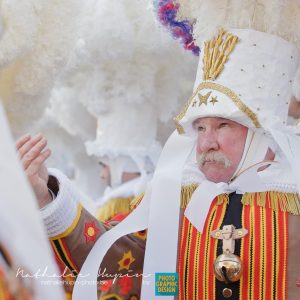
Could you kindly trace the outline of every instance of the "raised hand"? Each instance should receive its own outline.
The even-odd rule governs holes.
[[[51,154],[50,149],[46,149],[47,144],[47,140],[40,134],[33,137],[29,135],[24,135],[17,141],[16,146],[18,152],[25,171],[27,177],[33,189],[38,201],[40,208],[44,207],[47,204],[51,201],[51,197],[48,190],[47,183],[49,178],[47,169],[44,163]]]

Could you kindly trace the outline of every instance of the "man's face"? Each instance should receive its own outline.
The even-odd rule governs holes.
[[[112,186],[111,177],[111,171],[110,166],[100,161],[99,164],[101,166],[100,175],[101,180],[103,181],[106,186]],[[138,177],[141,175],[139,172],[123,172],[121,178],[121,183],[125,183]]]
[[[197,160],[199,168],[208,180],[215,182],[227,182],[231,179],[241,160],[247,135],[247,127],[227,119],[214,117],[208,117],[206,118],[200,118],[195,121],[193,125],[198,132],[197,145]]]

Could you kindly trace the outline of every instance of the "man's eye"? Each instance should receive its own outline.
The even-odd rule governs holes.
[[[197,126],[197,131],[200,132],[204,131],[206,129],[202,126]]]
[[[221,123],[219,126],[219,128],[223,128],[228,126],[228,123]]]

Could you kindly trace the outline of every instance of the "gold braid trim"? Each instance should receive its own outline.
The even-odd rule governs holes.
[[[102,222],[104,222],[110,219],[119,213],[122,214],[127,214],[131,212],[131,205],[130,205],[134,197],[132,196],[133,197],[129,197],[123,198],[121,197],[113,198],[110,200],[97,210],[96,214],[96,218]]]
[[[261,207],[268,207],[276,211],[280,211],[287,212],[294,215],[300,215],[300,198],[299,194],[279,192],[273,191],[268,192],[246,193],[243,196],[241,201],[243,205],[250,205],[252,206],[257,205]],[[199,185],[197,183],[193,183],[182,187],[181,192],[181,208],[185,209],[189,202],[193,193]],[[224,203],[224,200],[228,204],[229,200],[229,196],[226,194],[222,194],[218,196],[216,204],[220,205]]]
[[[197,183],[193,183],[189,185],[187,185],[182,187],[181,192],[181,206],[179,206],[183,209],[185,209],[190,201],[192,195],[194,191],[195,191],[199,184]],[[217,203],[215,204],[220,205],[224,203],[222,202],[226,202],[228,205],[229,198],[227,194],[222,194],[218,196],[217,197]]]
[[[299,194],[288,193],[271,191],[269,192],[249,193],[245,193],[242,198],[242,205],[257,205],[263,207],[267,207],[271,208],[275,211],[279,211],[287,212],[294,215],[300,215],[300,198]],[[256,196],[256,201],[254,200]]]
[[[209,89],[212,91],[214,90],[224,94],[225,95],[237,106],[239,110],[246,114],[250,119],[255,127],[257,128],[261,128],[261,125],[258,119],[256,114],[245,104],[243,102],[239,97],[237,94],[236,94],[230,89],[222,85],[218,84],[214,82],[204,81],[205,82],[201,82],[193,94],[189,99],[182,110],[174,119],[177,130],[179,134],[183,134],[185,133],[184,129],[180,123],[181,120],[185,115],[189,107],[194,99],[202,89]]]
[[[256,128],[261,128],[261,125],[258,119],[256,114],[245,104],[244,103],[232,90],[222,85],[212,82],[201,82],[199,86],[196,91],[198,92],[199,91],[203,89],[209,89],[218,91],[222,93],[231,99],[233,103],[237,106],[239,110],[246,114],[250,119]]]
[[[195,93],[193,93],[193,94],[185,104],[183,108],[179,114],[175,117],[172,119],[174,120],[177,131],[179,135],[185,134],[184,128],[181,126],[180,122],[181,120],[185,115],[192,101],[195,96]]]
[[[300,215],[300,198],[299,194],[270,191],[268,192],[245,193],[241,200],[243,205],[257,205],[263,207],[269,207],[276,211],[280,210],[286,212],[296,215]],[[192,195],[198,186],[198,183],[193,183],[189,185],[182,186],[181,191],[181,203],[180,208],[185,209],[190,201]],[[131,210],[137,207],[140,203],[143,198],[144,194],[141,194],[132,200],[130,206]],[[222,194],[218,196],[216,205],[220,205],[224,203],[224,200],[228,204],[229,200],[229,196],[226,194]],[[256,196],[256,201],[254,200]]]
[[[186,208],[186,207],[188,204],[194,191],[195,191],[199,184],[197,183],[192,183],[192,184],[184,186],[181,189],[181,208]]]

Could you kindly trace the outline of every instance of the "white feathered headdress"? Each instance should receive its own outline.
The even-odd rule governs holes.
[[[1,2],[0,21],[3,25],[0,40],[0,96],[4,104],[11,125],[14,132],[19,135],[29,128],[33,122],[39,119],[47,105],[49,95],[55,79],[63,69],[74,46],[81,13],[83,9],[82,1],[78,0],[67,1],[56,1],[35,0],[25,1],[5,0]]]

